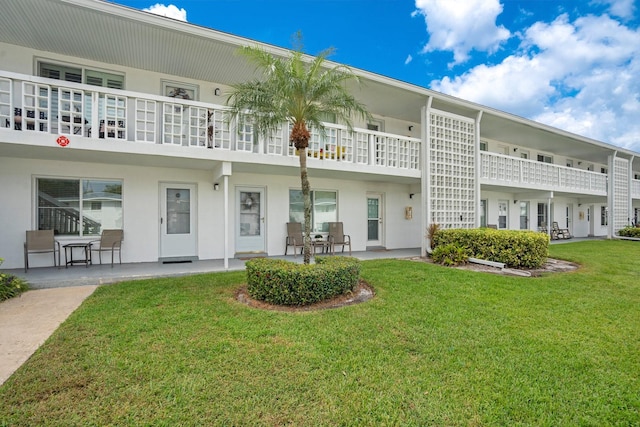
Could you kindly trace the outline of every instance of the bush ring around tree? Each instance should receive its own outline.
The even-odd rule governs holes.
[[[358,284],[360,273],[360,261],[354,257],[331,256],[315,257],[316,264],[299,264],[285,260],[269,258],[259,258],[250,260],[246,262],[247,285],[247,291],[251,298],[271,304],[286,306],[304,306],[327,300],[353,291]]]

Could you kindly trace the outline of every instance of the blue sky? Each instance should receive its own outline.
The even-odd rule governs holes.
[[[141,0],[117,0],[118,3],[282,47],[291,48],[292,35],[300,30],[304,37],[305,53],[314,54],[328,47],[336,48],[332,60],[489,106],[592,138],[640,152],[640,1],[628,0],[240,0],[169,0],[164,3]]]

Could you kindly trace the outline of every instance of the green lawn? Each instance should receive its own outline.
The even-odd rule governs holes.
[[[270,426],[431,425],[640,426],[640,243],[628,241],[592,241],[551,246],[551,256],[579,262],[583,267],[579,271],[536,278],[508,277],[458,270],[407,260],[364,261],[362,276],[376,289],[377,296],[367,303],[325,311],[290,313],[254,310],[235,301],[232,294],[244,280],[244,273],[207,274],[189,277],[128,282],[99,288],[56,332],[36,354],[0,388],[0,425],[98,425],[213,425]]]

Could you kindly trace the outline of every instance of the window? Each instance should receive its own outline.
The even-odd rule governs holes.
[[[485,141],[480,141],[480,151],[488,151],[488,143]]]
[[[485,199],[481,199],[480,202],[480,226],[482,227],[486,227],[487,225],[487,220],[486,222],[487,215],[487,211],[488,201]]]
[[[537,156],[537,160],[538,162],[551,163],[549,164],[553,163],[553,159],[552,156],[542,154],[538,154]]]
[[[572,168],[574,165],[574,163],[572,159],[566,159],[566,166],[570,168]]]
[[[171,97],[179,99],[194,100],[198,100],[198,86],[196,85],[189,84],[162,80],[162,94],[165,96]]]
[[[122,228],[122,181],[114,180],[78,179],[37,178],[36,182],[37,202],[37,226],[39,230],[54,230],[56,235],[95,236],[101,234],[102,229]]]
[[[123,75],[94,70],[79,68],[81,67],[73,67],[65,65],[40,62],[38,68],[39,75],[42,77],[92,85],[106,87],[114,89],[124,89],[124,77]]]
[[[375,119],[371,119],[367,124],[367,130],[377,131],[384,132],[384,122],[383,120]]]
[[[520,158],[525,159],[529,159],[529,152],[524,150],[521,150],[520,153]]]
[[[607,174],[608,172],[608,168],[602,167],[601,168],[601,173],[603,174]]]
[[[608,224],[608,210],[606,206],[601,206],[601,226],[607,226]]]
[[[337,221],[337,192],[333,191],[311,191],[311,226],[312,232],[328,232],[329,228],[328,223]],[[289,190],[289,221],[304,223],[304,204],[301,190]]]

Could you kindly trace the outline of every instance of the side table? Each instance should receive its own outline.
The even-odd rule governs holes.
[[[331,242],[330,242],[326,240],[313,240],[312,243],[314,255],[317,253],[316,249],[319,248],[321,249],[321,254],[325,253],[329,253],[331,248]]]
[[[63,245],[65,252],[65,268],[68,268],[69,265],[84,263],[87,268],[91,263],[91,245],[90,241],[89,243],[71,243]],[[84,254],[84,258],[80,259],[74,259],[73,254],[73,248],[79,248],[83,249]]]

